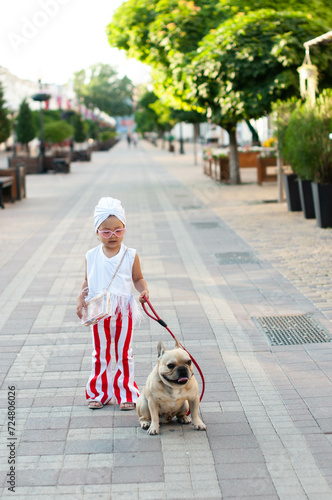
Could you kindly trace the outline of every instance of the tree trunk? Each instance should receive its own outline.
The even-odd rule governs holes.
[[[193,126],[194,134],[193,138],[194,154],[194,165],[196,165],[198,164],[197,159],[197,140],[199,136],[200,132],[200,128],[199,123],[194,123]]]
[[[257,130],[254,128],[250,121],[251,120],[245,120],[246,123],[252,135],[252,144],[255,145],[259,146],[261,145],[260,142]]]
[[[240,174],[239,161],[237,145],[236,134],[236,122],[234,124],[228,127],[227,131],[229,135],[230,145],[229,161],[230,181],[231,184],[236,185],[241,184]]]

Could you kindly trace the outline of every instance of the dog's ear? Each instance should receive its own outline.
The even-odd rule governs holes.
[[[182,350],[182,347],[177,339],[175,341],[175,348],[181,348]]]
[[[163,341],[159,341],[157,346],[158,358],[159,358],[163,355],[166,350],[162,342]]]

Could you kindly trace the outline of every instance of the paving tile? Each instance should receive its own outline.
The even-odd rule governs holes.
[[[59,485],[86,485],[107,484],[111,484],[112,480],[112,475],[111,468],[103,467],[96,468],[90,469],[66,469],[61,471],[58,482]]]
[[[114,441],[114,453],[137,452],[146,452],[144,451],[152,452],[157,451],[161,452],[161,444],[160,440],[155,438],[149,440],[145,439],[118,439]]]
[[[264,478],[256,478],[252,479],[227,479],[223,480],[221,489],[223,497],[227,498],[231,498],[231,496],[240,498],[244,498],[248,495],[259,497],[260,496],[264,498],[268,495],[272,495],[276,494],[275,488],[271,480]]]
[[[78,417],[72,416],[70,420],[70,429],[81,428],[113,428],[114,423],[112,416],[108,414],[106,415],[100,415],[86,416]]]
[[[218,476],[221,481],[231,479],[249,479],[254,480],[257,478],[269,478],[270,475],[264,463],[258,462],[254,463],[246,464],[245,468],[242,463],[236,463],[230,464],[224,463],[222,468],[218,467]]]
[[[39,455],[57,455],[63,453],[65,448],[65,441],[58,442],[60,441],[53,441],[51,442],[37,442],[32,443],[30,442],[20,443],[17,450],[17,455],[32,455],[30,456]]]
[[[21,486],[45,486],[56,485],[58,481],[59,471],[50,469],[52,470],[36,470],[38,471],[30,470],[17,470],[17,483]]]
[[[70,421],[70,417],[58,417],[56,418],[30,418],[26,421],[25,428],[26,430],[33,429],[56,429],[63,428],[67,429]]]
[[[120,466],[114,468],[113,478],[112,481],[114,484],[125,483],[146,483],[148,478],[148,482],[151,483],[155,482],[158,483],[164,481],[163,467],[158,465],[149,465],[147,477],[147,470],[146,466],[132,465],[128,471],[127,467]]]
[[[71,441],[67,442],[65,450],[65,454],[81,454],[102,453],[112,453],[113,449],[113,444],[111,440],[105,440],[99,439],[101,440],[77,441]]]
[[[65,441],[67,433],[67,429],[66,429],[38,430],[25,430],[21,437],[21,443],[26,442],[34,442]]]
[[[137,451],[133,451],[128,453],[120,452],[115,453],[115,465],[114,469],[125,466],[128,467],[140,467],[154,465],[159,466],[163,465],[163,461],[162,457],[160,453],[156,451]]]
[[[220,450],[222,449],[213,451],[213,454],[215,462],[218,466],[218,468],[220,464],[239,464],[254,463],[258,462],[261,463],[265,463],[264,457],[262,453],[259,449],[251,448],[246,449],[234,448],[235,449]]]

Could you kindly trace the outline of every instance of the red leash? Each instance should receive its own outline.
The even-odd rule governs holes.
[[[176,342],[177,340],[175,336],[164,321],[161,319],[154,309],[149,301],[145,296],[144,298],[145,300],[153,314],[154,315],[151,314],[147,311],[145,303],[142,303],[142,306],[145,313],[152,319],[157,322],[167,330],[171,335]],[[180,345],[189,355],[197,369],[200,375],[202,382],[202,390],[200,398],[200,402],[202,399],[204,394],[205,388],[205,382],[203,374],[197,362],[196,361],[189,352],[185,349],[183,345],[179,342]]]

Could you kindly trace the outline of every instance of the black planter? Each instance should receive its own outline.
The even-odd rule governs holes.
[[[323,228],[332,227],[332,184],[326,184],[312,183],[312,190],[315,210],[317,222],[317,226]]]
[[[311,185],[311,181],[309,180],[299,180],[299,191],[301,204],[305,219],[311,219],[315,218],[315,211],[314,207],[312,190]]]
[[[296,174],[284,174],[283,179],[285,190],[288,209],[290,211],[301,211],[302,209],[300,198],[298,182]]]

